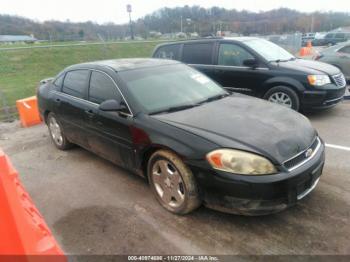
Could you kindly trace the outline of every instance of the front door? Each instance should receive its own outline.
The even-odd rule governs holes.
[[[249,51],[242,47],[236,44],[232,43],[219,43],[218,49],[215,70],[213,70],[210,76],[224,87],[231,88],[232,92],[233,91],[255,96],[259,93],[259,88],[264,81],[265,81],[267,77],[267,68],[262,68],[258,66],[257,68],[252,68],[244,65],[244,60],[251,59],[256,59]]]
[[[116,112],[106,112],[99,110],[99,104],[106,100],[113,99],[119,101],[124,101],[113,79],[106,73],[98,71],[92,71],[91,75],[88,98],[91,104],[88,112],[89,116],[89,133],[91,134],[89,140],[89,145],[92,151],[117,164],[126,168],[130,168],[133,164],[134,159],[132,139],[130,127],[132,125],[133,119],[129,111],[124,113]]]

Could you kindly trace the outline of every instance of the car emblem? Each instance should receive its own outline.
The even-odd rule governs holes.
[[[309,148],[311,149],[308,149],[305,153],[305,157],[308,158],[312,155],[313,151],[313,149]]]

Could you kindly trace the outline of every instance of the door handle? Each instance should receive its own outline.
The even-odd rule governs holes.
[[[85,110],[85,112],[89,118],[95,117],[94,116],[95,114],[93,110]]]
[[[62,104],[61,103],[61,99],[57,98],[53,101],[58,105]]]

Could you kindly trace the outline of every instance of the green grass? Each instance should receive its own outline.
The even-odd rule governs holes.
[[[154,47],[159,43],[155,42],[149,43],[131,43],[115,44],[97,45],[61,47],[44,48],[0,51],[0,96],[4,95],[7,106],[13,107],[16,100],[30,96],[35,95],[35,90],[40,80],[45,78],[54,76],[63,69],[68,66],[73,64],[97,60],[122,58],[141,57],[150,57]],[[3,98],[0,97],[0,118],[3,113],[1,109],[3,106]]]

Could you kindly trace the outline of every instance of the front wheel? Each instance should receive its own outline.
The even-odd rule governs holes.
[[[300,105],[299,97],[298,96],[295,91],[288,87],[283,86],[279,86],[272,88],[267,91],[263,98],[273,103],[276,103],[294,110],[299,111]]]
[[[201,203],[196,182],[194,176],[191,171],[177,155],[167,150],[159,150],[152,155],[148,163],[148,177],[151,188],[160,204],[169,211],[176,214],[186,214],[194,210],[199,207]]]

